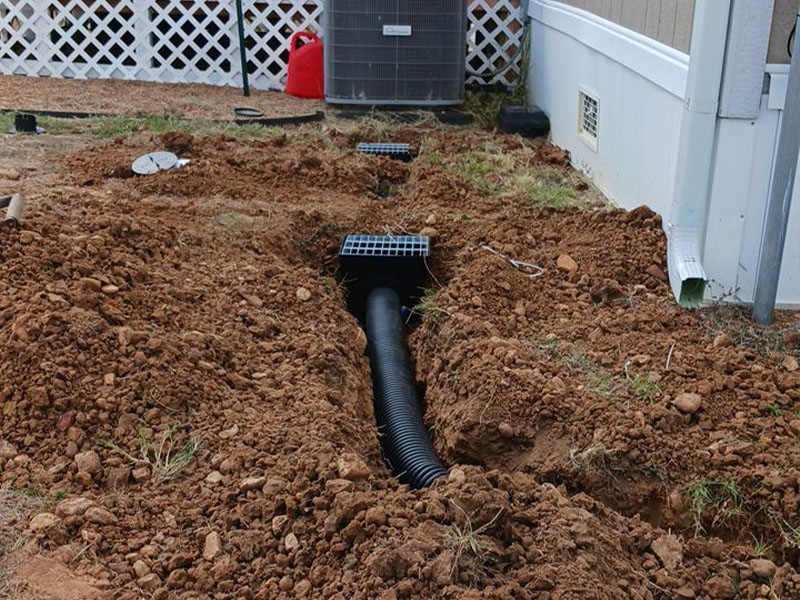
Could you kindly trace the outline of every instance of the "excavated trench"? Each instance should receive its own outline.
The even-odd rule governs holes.
[[[120,517],[141,522],[143,544],[166,526],[165,544],[189,531],[233,531],[223,542],[235,591],[257,570],[269,598],[306,579],[331,595],[356,591],[333,575],[343,570],[364,582],[366,598],[382,586],[408,586],[409,572],[443,562],[441,582],[489,589],[500,578],[546,593],[572,577],[590,579],[600,572],[612,588],[624,577],[647,578],[675,590],[690,582],[697,593],[730,551],[741,561],[753,557],[753,537],[770,545],[774,561],[798,558],[767,517],[748,510],[713,525],[725,499],[699,517],[706,531],[695,538],[695,515],[687,487],[702,476],[712,482],[737,481],[742,498],[757,498],[793,520],[793,462],[775,476],[774,447],[791,462],[787,396],[797,384],[776,362],[731,344],[718,344],[712,354],[698,318],[670,305],[663,269],[664,244],[658,219],[648,211],[530,209],[527,198],[491,195],[468,187],[451,171],[419,161],[409,166],[310,148],[304,143],[300,161],[290,139],[265,142],[270,159],[256,160],[253,146],[229,141],[191,142],[194,168],[145,180],[108,175],[142,148],[120,143],[76,157],[71,164],[82,179],[60,202],[86,205],[103,217],[62,225],[49,206],[31,218],[41,244],[27,250],[12,240],[15,289],[24,289],[27,321],[3,308],[12,343],[44,331],[65,350],[81,344],[72,361],[81,387],[58,394],[64,410],[79,412],[87,451],[92,439],[131,440],[126,420],[149,419],[153,435],[176,413],[208,436],[209,462],[192,463],[184,484],[131,483],[128,492],[105,502]],[[396,486],[381,464],[364,333],[346,311],[346,277],[338,269],[338,246],[347,232],[418,233],[428,227],[434,237],[431,289],[407,333],[411,368],[433,447],[453,473],[451,480],[415,492]],[[664,584],[640,520],[682,534],[689,580]],[[440,545],[469,522],[480,532],[486,562],[469,572],[453,573],[453,546]],[[66,440],[41,402],[9,396],[28,415],[44,451],[58,453]],[[168,548],[162,565],[152,567],[165,582],[173,569],[198,587],[229,575],[216,566],[167,568],[192,562]],[[163,527],[135,505],[145,492],[155,518],[188,494],[196,505]],[[52,476],[88,493],[99,492],[111,483],[104,471],[87,480],[69,468]],[[133,553],[128,530],[104,532],[106,556]],[[97,276],[123,277],[115,297],[92,296],[89,287]],[[698,414],[682,414],[671,401],[684,390],[706,398]],[[398,197],[374,202],[375,176],[398,181]],[[546,269],[534,279],[483,246]],[[121,457],[103,446],[97,450],[105,467],[124,469]],[[633,385],[652,373],[657,375],[647,398]],[[38,475],[19,467],[12,482],[26,484]],[[90,377],[106,369],[117,374],[114,386]],[[163,408],[158,384],[181,401]],[[736,449],[755,446],[750,455],[731,453],[729,435],[737,435]],[[15,370],[30,379],[38,366],[15,362]],[[765,403],[782,402],[783,418],[764,412]],[[69,326],[62,334],[47,311],[58,311]],[[464,142],[444,133],[439,153]],[[207,467],[223,475],[218,488],[205,481]],[[22,422],[3,434],[20,446]],[[270,476],[257,490],[250,479],[265,472]],[[83,320],[101,332],[92,343]],[[543,573],[551,562],[569,574]],[[62,311],[60,297],[80,304]],[[415,582],[408,594],[426,594]]]
[[[669,530],[684,538],[719,539],[731,548],[763,539],[775,540],[771,547],[776,557],[792,562],[800,557],[797,550],[772,518],[759,507],[731,520],[723,519],[717,514],[696,515],[688,499],[676,497],[676,489],[682,488],[662,473],[643,468],[625,459],[611,461],[597,448],[590,446],[581,452],[575,452],[575,442],[558,430],[551,420],[538,424],[533,435],[510,435],[504,426],[496,423],[472,422],[472,430],[463,431],[451,442],[435,416],[441,409],[436,398],[443,393],[451,393],[450,378],[432,377],[428,366],[434,361],[424,350],[427,344],[438,345],[449,341],[442,331],[441,313],[432,315],[414,311],[405,322],[412,349],[411,364],[416,386],[415,394],[434,449],[449,467],[471,465],[503,473],[521,472],[532,475],[539,481],[561,487],[569,497],[587,496],[625,517],[641,519],[655,527]],[[323,275],[338,279],[340,286],[347,288],[347,277],[338,266],[338,252],[343,233],[354,228],[353,223],[346,220],[342,224],[313,221],[312,243],[300,248],[308,265],[321,269]],[[444,263],[434,255],[430,262],[437,267],[430,274],[443,289],[448,286],[457,265]],[[395,473],[390,454],[383,447],[382,454],[389,470]],[[463,419],[463,412],[456,410],[450,418]],[[380,437],[384,439],[384,432],[379,428]]]

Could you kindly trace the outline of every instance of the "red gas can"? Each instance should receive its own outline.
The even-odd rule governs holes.
[[[321,41],[315,34],[306,32],[298,32],[291,38],[288,65],[288,75],[286,93],[295,96],[307,98],[324,98],[324,86],[323,45]],[[308,40],[301,47],[297,45],[301,38]]]

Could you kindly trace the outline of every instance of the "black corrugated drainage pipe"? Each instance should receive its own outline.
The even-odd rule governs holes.
[[[369,358],[372,372],[375,411],[379,430],[383,435],[384,451],[387,459],[401,480],[416,488],[428,487],[439,477],[447,475],[447,470],[436,455],[424,426],[419,399],[404,338],[405,334],[401,314],[401,300],[397,292],[388,287],[380,287],[370,292],[367,299],[366,316],[366,328]]]
[[[398,479],[414,488],[426,487],[449,472],[436,455],[425,427],[409,354],[405,342],[405,331],[400,307],[413,298],[426,273],[425,260],[429,253],[429,239],[421,236],[386,236],[348,235],[340,246],[339,259],[349,285],[348,307],[364,324],[368,341],[368,352],[372,374],[375,413],[385,457]]]

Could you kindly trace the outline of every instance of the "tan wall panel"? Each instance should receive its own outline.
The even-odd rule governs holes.
[[[662,0],[660,9],[659,28],[657,34],[657,39],[662,40],[674,40],[674,36],[677,13],[677,0]]]
[[[775,5],[770,44],[767,61],[770,63],[789,63],[789,56],[787,50],[787,44],[790,33],[794,23],[799,0],[775,0]]]
[[[647,7],[646,3],[640,0],[623,0],[622,5],[622,12],[619,24],[642,33],[644,32],[646,19]]]
[[[676,19],[672,46],[677,49],[688,54],[690,49],[695,4],[695,0],[678,0],[676,12]]]
[[[695,0],[560,0],[564,3],[583,9],[652,38],[684,52],[688,52],[691,36],[692,21]],[[783,0],[788,1],[800,2],[800,0]]]

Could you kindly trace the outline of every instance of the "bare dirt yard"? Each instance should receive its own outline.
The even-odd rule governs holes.
[[[786,599],[800,598],[800,368],[800,318],[786,313],[768,330],[751,326],[744,311],[720,305],[690,312],[674,305],[667,283],[661,218],[644,208],[628,212],[611,207],[570,168],[567,154],[547,144],[470,128],[451,128],[428,122],[400,126],[383,120],[329,121],[290,129],[239,128],[147,115],[85,121],[46,121],[49,135],[4,137],[0,146],[0,195],[22,190],[29,202],[20,228],[0,227],[0,594],[11,598],[324,599],[473,598],[549,600]],[[410,490],[393,479],[381,457],[363,332],[345,307],[346,286],[337,273],[337,246],[346,232],[430,234],[434,241],[428,286],[409,323],[409,342],[433,442],[451,474],[426,490]],[[130,162],[145,151],[172,149],[191,164],[147,177],[132,176]],[[408,165],[355,152],[357,141],[407,141],[419,156]],[[516,268],[497,253],[543,268],[539,278]]]
[[[188,118],[201,119],[230,120],[234,118],[233,110],[238,107],[247,107],[261,110],[266,118],[278,118],[312,113],[323,108],[323,102],[297,99],[278,92],[269,92],[252,89],[250,97],[244,98],[240,89],[198,84],[168,84],[115,80],[79,80],[0,75],[0,109],[93,113],[112,115],[161,114],[180,114]]]

